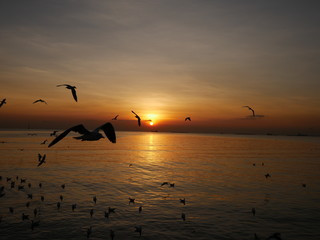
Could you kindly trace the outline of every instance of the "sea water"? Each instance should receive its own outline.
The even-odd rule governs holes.
[[[283,239],[310,240],[320,239],[320,138],[314,137],[258,136],[147,132],[117,132],[117,143],[113,144],[106,139],[89,142],[72,139],[73,133],[48,149],[48,144],[55,138],[50,136],[51,131],[29,130],[27,131],[0,131],[0,186],[4,188],[0,202],[0,239],[87,239],[87,230],[92,227],[89,239],[111,239],[110,230],[114,231],[115,239],[236,239],[254,239],[254,233],[262,240],[279,231]],[[47,155],[45,163],[38,167],[38,153]],[[31,220],[41,222],[31,230]],[[106,217],[109,207],[116,209]],[[142,235],[134,229],[138,226],[142,228]],[[29,215],[29,219],[22,220],[22,214]],[[77,204],[76,210],[72,211],[72,204]],[[129,198],[135,198],[134,203],[129,203]],[[10,214],[9,207],[13,208],[14,212]],[[15,186],[11,189],[11,182],[15,182]],[[26,183],[21,183],[21,179],[26,179]],[[19,191],[18,185],[25,187]],[[32,199],[28,198],[28,194],[32,194]],[[179,200],[185,198],[185,204]],[[41,144],[46,138],[48,142]],[[33,209],[37,209],[36,217]],[[162,184],[167,182],[175,185]],[[56,207],[60,201],[60,208]]]

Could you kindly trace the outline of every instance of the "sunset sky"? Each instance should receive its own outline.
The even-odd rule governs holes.
[[[143,0],[85,1],[21,0],[21,1],[0,1],[0,100],[6,97],[7,103],[0,108],[0,128],[65,128],[81,123],[94,128],[119,114],[118,120],[112,122],[117,130],[146,130],[199,132],[297,133],[320,134],[320,1],[256,1],[163,0]],[[77,86],[78,102],[74,102],[70,90],[55,85],[66,83]],[[141,129],[137,125],[132,109],[143,119]],[[251,111],[245,105],[251,106],[255,110],[256,118],[251,117]],[[32,104],[38,98],[46,100],[48,105],[42,103]],[[183,121],[189,115],[193,121]],[[149,119],[155,123],[149,127]]]

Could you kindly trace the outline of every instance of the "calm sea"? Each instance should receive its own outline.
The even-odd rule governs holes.
[[[0,186],[5,188],[1,191],[0,206],[0,239],[87,239],[87,230],[92,227],[90,239],[111,239],[110,230],[114,231],[114,239],[222,239],[249,240],[254,238],[255,232],[261,240],[277,232],[281,233],[282,239],[299,240],[320,240],[320,138],[308,137],[252,136],[168,133],[117,132],[117,143],[113,144],[104,139],[93,142],[82,142],[69,136],[48,149],[48,142],[53,141],[49,131],[30,131],[0,131]],[[38,153],[46,155],[46,163],[38,167]],[[31,220],[41,222],[31,230]],[[105,217],[109,207],[116,210]],[[143,233],[135,232],[135,227],[141,227]],[[22,220],[22,214],[29,215],[29,219]],[[174,187],[167,184],[161,185],[166,182],[174,183]],[[134,203],[129,203],[129,198],[135,198]],[[76,204],[76,208],[72,212],[72,204]],[[46,144],[41,144],[45,139],[49,139]],[[21,183],[21,179],[26,179],[25,183]],[[179,199],[185,199],[184,205]],[[13,207],[13,214],[8,210]],[[24,186],[19,191],[18,186]],[[32,199],[27,197],[32,193]]]

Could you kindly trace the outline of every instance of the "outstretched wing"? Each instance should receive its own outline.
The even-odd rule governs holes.
[[[57,87],[64,86],[68,86],[68,84],[59,84],[61,85],[57,85]]]
[[[108,123],[105,124],[96,129],[95,131],[102,129],[109,140],[110,142],[115,143],[116,143],[116,136],[114,128],[112,124],[108,122]]]
[[[85,134],[90,133],[82,124],[78,125],[77,125],[68,129],[56,137],[48,146],[49,147],[53,146],[55,144],[65,137],[70,131],[72,131],[77,132],[81,134]]]
[[[77,102],[77,96],[75,88],[71,88],[72,94],[75,101]]]

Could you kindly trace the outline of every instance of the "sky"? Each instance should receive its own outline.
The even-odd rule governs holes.
[[[319,1],[285,1],[231,0],[227,1],[203,0],[95,0],[89,1],[59,0],[21,0],[17,1],[0,1],[0,100],[6,98],[7,103],[0,108],[0,128],[34,128],[63,129],[81,123],[92,128],[111,121],[117,130],[125,130],[235,133],[320,134],[320,26]],[[77,87],[78,103],[73,100],[70,90],[55,85],[69,84]],[[135,111],[142,119],[142,127],[138,127],[137,122],[131,110]],[[32,103],[39,98],[44,99],[48,104]],[[252,111],[242,106],[250,106],[255,112],[256,117],[252,117]],[[117,122],[110,119],[119,114]],[[150,127],[148,119],[155,124]],[[184,121],[188,116],[193,121]]]

